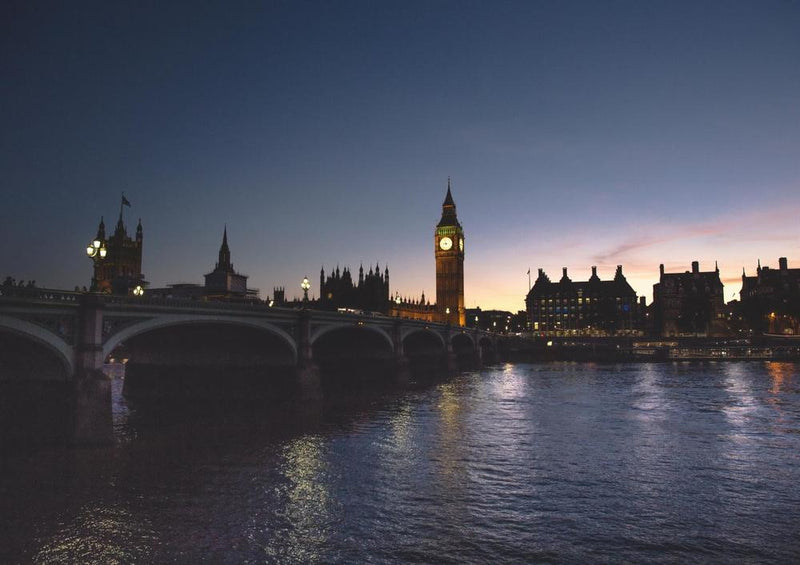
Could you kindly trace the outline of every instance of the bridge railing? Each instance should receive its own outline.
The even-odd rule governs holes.
[[[80,296],[84,293],[80,292],[59,290],[34,287],[22,287],[11,285],[4,285],[0,287],[0,298],[20,299],[46,302],[69,303],[78,303]]]
[[[143,305],[166,306],[178,308],[197,309],[207,309],[211,308],[218,309],[249,310],[267,310],[271,309],[269,305],[265,303],[240,303],[220,301],[214,301],[196,300],[183,298],[149,297],[146,294],[141,297],[136,297],[113,295],[103,295],[103,302],[108,305]]]

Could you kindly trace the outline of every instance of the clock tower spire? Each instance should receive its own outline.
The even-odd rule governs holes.
[[[452,325],[465,326],[464,280],[463,274],[464,250],[464,236],[462,227],[457,218],[455,203],[452,196],[449,177],[446,196],[442,206],[442,216],[436,227],[435,234],[436,284],[436,307],[439,320]]]

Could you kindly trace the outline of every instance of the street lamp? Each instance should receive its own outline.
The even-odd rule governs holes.
[[[303,302],[308,302],[308,290],[310,289],[311,285],[309,279],[305,276],[302,281],[300,286],[304,293]]]
[[[399,293],[396,293],[395,299],[395,303],[399,306],[401,303],[401,298],[399,295]]]
[[[107,250],[103,241],[99,239],[95,239],[87,246],[86,251],[88,257],[92,259],[95,272],[93,274],[91,282],[91,291],[97,291],[97,283],[96,272],[97,264],[105,259],[107,254]]]
[[[94,259],[97,258],[104,259],[107,253],[105,246],[103,241],[97,239],[92,241],[86,249],[87,254],[89,257]]]
[[[143,296],[144,292],[144,290],[142,286],[141,285],[137,285],[132,291],[135,296],[139,297]]]

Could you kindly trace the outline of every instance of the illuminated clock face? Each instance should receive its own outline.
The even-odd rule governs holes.
[[[444,237],[440,240],[439,245],[441,249],[446,251],[452,248],[453,243],[450,237]]]
[[[459,240],[459,247],[460,251],[464,252],[464,240],[465,239],[461,238]]]

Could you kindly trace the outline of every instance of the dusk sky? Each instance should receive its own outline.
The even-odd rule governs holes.
[[[689,270],[694,259],[707,271],[719,262],[727,300],[738,296],[742,266],[752,275],[758,262],[777,268],[778,257],[787,256],[791,267],[800,267],[800,1],[444,2],[3,2],[0,8],[0,169],[2,176],[0,275],[36,281],[39,286],[69,289],[91,283],[91,263],[84,253],[102,215],[113,231],[123,190],[131,203],[124,216],[131,236],[140,217],[144,228],[143,272],[152,286],[196,281],[213,268],[226,223],[233,263],[266,298],[275,286],[286,286],[288,297],[301,296],[299,282],[308,274],[316,296],[320,267],[389,265],[392,294],[435,297],[434,232],[449,178],[466,237],[465,290],[467,307],[523,309],[529,271],[542,267],[555,280],[566,266],[573,280],[587,280],[592,265],[608,280],[619,263],[632,286],[650,302],[660,263],[670,271]]]

